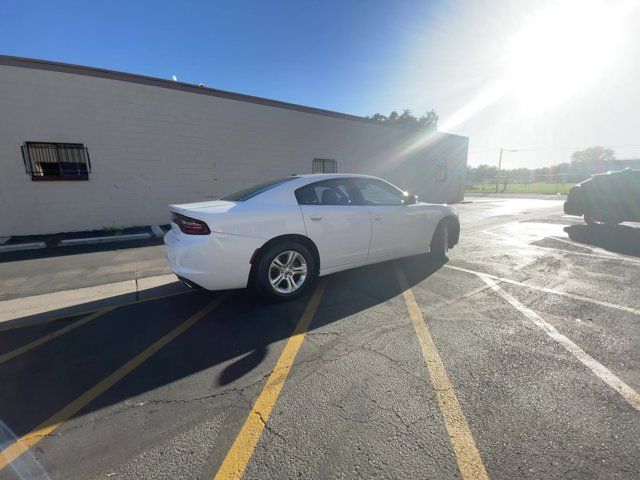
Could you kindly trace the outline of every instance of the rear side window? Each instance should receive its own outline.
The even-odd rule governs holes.
[[[300,205],[350,205],[356,203],[353,197],[351,185],[347,179],[331,179],[310,184],[300,188],[295,191],[296,199]]]
[[[286,177],[256,185],[230,194],[223,197],[219,200],[235,201],[242,202],[254,197],[276,186],[288,181],[292,180],[297,177]]]

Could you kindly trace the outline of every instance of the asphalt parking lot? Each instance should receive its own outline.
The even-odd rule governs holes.
[[[0,478],[102,479],[137,478],[433,478],[640,478],[640,224],[590,228],[577,219],[563,215],[561,200],[473,198],[460,206],[463,236],[446,263],[436,263],[423,255],[326,276],[309,296],[287,304],[265,304],[247,291],[223,292],[189,291],[0,331]],[[161,246],[153,245],[128,254],[139,261],[161,262]],[[6,271],[19,271],[18,262],[6,262]]]

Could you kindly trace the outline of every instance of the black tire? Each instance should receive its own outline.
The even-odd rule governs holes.
[[[447,256],[449,248],[449,229],[446,221],[443,221],[438,224],[431,241],[430,248],[430,255],[434,258],[440,260],[444,260],[448,258]]]
[[[584,220],[586,224],[590,226],[594,226],[600,224],[592,215],[584,213]]]
[[[596,215],[588,213],[584,213],[584,219],[585,223],[590,226],[602,226],[600,225],[614,226],[620,223],[620,221],[610,215],[605,214],[596,216]]]
[[[256,291],[265,298],[272,301],[286,301],[300,297],[311,288],[317,278],[317,263],[314,255],[303,245],[295,241],[284,241],[273,245],[259,255],[256,266],[254,280]],[[286,260],[286,252],[294,252],[303,258],[306,271],[303,280],[301,274],[293,272],[301,268],[302,262],[299,257],[295,257],[291,266],[287,267],[282,260]],[[286,276],[275,287],[272,282],[278,280],[278,270]],[[292,285],[296,285],[302,279],[298,287],[289,292],[283,291]],[[277,259],[286,268],[279,268],[273,263]]]

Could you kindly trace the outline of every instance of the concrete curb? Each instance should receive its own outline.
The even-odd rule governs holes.
[[[140,234],[116,235],[112,236],[94,237],[61,240],[59,244],[61,246],[68,246],[77,245],[92,244],[112,242],[132,240],[150,238],[152,235],[149,233],[142,233]]]
[[[142,233],[138,234],[133,234],[97,237],[91,237],[72,239],[61,240],[57,246],[70,246],[81,245],[98,244],[112,242],[136,240],[150,238],[157,235],[150,233]],[[30,243],[14,244],[4,245],[0,244],[0,253],[7,252],[47,248],[46,242],[32,242]]]
[[[8,300],[0,302],[0,331],[15,328],[46,322],[58,318],[88,313],[101,308],[132,303],[152,298],[185,292],[190,290],[178,282],[175,275],[168,274],[158,276],[135,279],[95,286],[56,292]]]
[[[5,252],[25,250],[31,250],[35,249],[46,248],[45,242],[33,242],[31,243],[16,244],[6,245],[0,245],[0,253]]]

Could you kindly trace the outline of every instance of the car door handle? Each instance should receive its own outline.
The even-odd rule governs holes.
[[[375,216],[372,218],[376,221],[384,220],[383,219],[383,217],[381,216]]]
[[[321,216],[315,215],[311,215],[310,218],[313,221],[319,221],[323,218]]]

